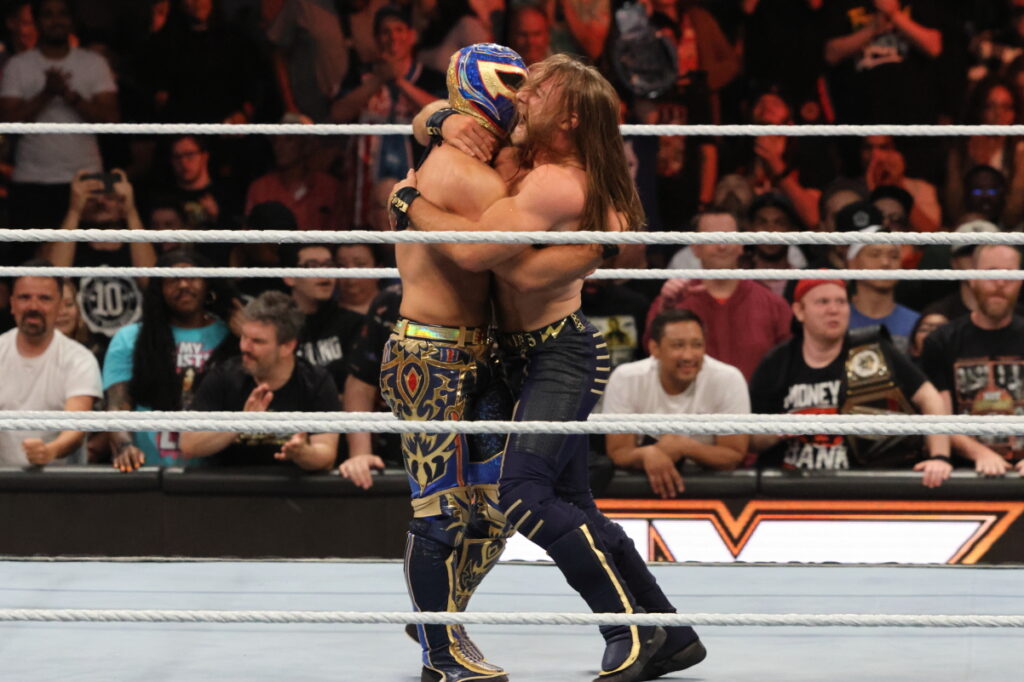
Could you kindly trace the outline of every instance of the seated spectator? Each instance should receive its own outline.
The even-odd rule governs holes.
[[[923,370],[921,366],[921,357],[925,340],[932,332],[948,323],[950,320],[940,313],[927,313],[921,315],[918,319],[911,333],[911,345],[909,350],[909,354],[912,360]]]
[[[1007,227],[1017,226],[1024,217],[1024,138],[1003,136],[972,136],[957,138],[948,155],[944,201],[948,215],[958,216],[965,212],[964,178],[967,172],[976,166],[989,166],[1002,173],[1010,188],[1002,214],[994,221]],[[967,124],[1011,125],[1020,123],[1024,114],[1019,92],[1011,83],[996,78],[984,80],[975,86],[970,96]]]
[[[934,313],[940,314],[949,320],[954,320],[967,315],[978,308],[972,284],[969,280],[960,280],[957,290],[927,306],[922,314],[927,315]],[[973,268],[973,256],[976,245],[964,245],[954,246],[949,249],[949,266],[955,270],[964,270]],[[999,232],[996,225],[984,220],[971,220],[958,227],[956,233]]]
[[[1004,229],[1011,230],[1016,229],[1018,225],[1005,225],[1001,221],[1005,213],[1008,197],[1008,184],[1005,176],[999,171],[989,166],[976,166],[967,172],[963,181],[964,206],[967,214],[973,214]]]
[[[64,279],[62,289],[62,294],[56,322],[56,329],[69,338],[85,346],[100,361],[104,355],[110,339],[104,335],[91,332],[85,322],[79,305],[77,288],[71,280]]]
[[[303,315],[292,300],[283,293],[270,291],[262,294],[246,306],[243,313],[240,356],[217,364],[199,387],[192,408],[201,411],[239,411],[252,412],[279,411],[331,412],[339,410],[338,391],[326,370],[313,366],[294,354],[304,322]],[[188,458],[208,458],[212,464],[252,466],[289,462],[304,470],[314,471],[330,469],[335,462],[338,446],[338,433],[292,434],[266,433],[246,434],[211,432],[181,433],[181,450]]]
[[[394,284],[381,291],[371,304],[369,314],[354,344],[348,363],[348,374],[343,392],[343,409],[347,412],[390,411],[384,406],[380,395],[379,380],[383,349],[398,317],[402,296],[401,284]],[[351,432],[346,434],[347,458],[340,463],[339,474],[364,490],[372,487],[372,471],[383,470],[386,461],[398,465],[402,460],[399,437],[395,434],[380,436],[366,432]]]
[[[11,307],[17,327],[0,335],[0,366],[4,367],[3,380],[0,384],[0,410],[18,410],[91,411],[95,402],[101,395],[99,366],[95,358],[85,347],[55,329],[62,296],[61,281],[55,277],[19,277],[13,281]],[[58,432],[30,431],[0,431],[0,464],[7,466],[44,466],[57,460],[82,463],[81,450],[86,435],[79,431],[66,430]],[[26,266],[50,266],[45,260],[27,261]]]
[[[158,188],[160,195],[166,196],[180,205],[187,229],[227,229],[235,226],[237,217],[241,214],[241,203],[233,190],[220,180],[214,180],[210,165],[210,153],[204,140],[196,136],[186,135],[173,139],[170,148],[170,164],[173,175],[173,185]],[[226,264],[230,247],[223,244],[199,244],[196,249],[217,266]]]
[[[861,184],[851,180],[840,178],[830,183],[822,192],[820,199],[819,212],[820,218],[819,231],[831,232],[837,230],[836,218],[841,210],[853,203],[865,200],[867,197]],[[842,267],[841,263],[836,267]]]
[[[911,403],[924,414],[948,414],[936,389],[914,365],[882,336],[853,341],[848,338],[849,308],[845,283],[838,280],[809,279],[799,281],[794,291],[793,314],[802,325],[802,333],[777,347],[762,360],[750,383],[752,412],[762,414],[833,414],[868,409],[872,413],[889,412],[897,405],[905,412],[912,412]],[[762,465],[781,465],[784,469],[839,470],[909,461],[917,454],[906,441],[860,441],[841,435],[818,434],[811,436],[754,435],[751,440],[753,449],[760,453]],[[948,436],[928,435],[926,441],[929,457],[917,463],[913,470],[923,472],[923,484],[930,487],[940,485],[950,472]],[[884,398],[878,399],[879,389],[885,389]],[[887,377],[887,381],[877,382],[879,376]]]
[[[804,225],[817,227],[820,221],[819,203],[822,189],[826,183],[834,178],[836,171],[829,163],[829,156],[824,146],[812,139],[774,135],[743,139],[734,142],[731,174],[737,174],[750,184],[754,193],[776,192],[787,197]],[[789,104],[775,92],[765,92],[754,103],[752,123],[767,125],[794,125],[794,120]]]
[[[745,414],[751,412],[746,382],[738,369],[706,355],[705,332],[700,317],[687,309],[662,312],[651,322],[651,339],[647,347],[651,357],[619,366],[611,374],[603,401],[602,414]],[[747,453],[749,437],[745,435],[691,436],[680,434],[666,434],[645,445],[635,434],[610,434],[605,437],[608,455],[618,468],[645,470],[653,493],[663,498],[673,498],[683,491],[682,465],[687,459],[706,469],[725,470],[735,469]]]
[[[1019,415],[1024,409],[1024,320],[1015,310],[1021,287],[1020,280],[972,280],[970,285],[977,303],[976,310],[936,330],[925,339],[921,359],[925,371],[939,390],[946,407],[956,414],[984,415],[989,414]],[[983,438],[953,435],[953,445],[957,452],[973,462],[978,473],[984,475],[1000,475],[1013,468],[1024,474],[1024,444],[1019,436]],[[1021,253],[1014,247],[998,245],[980,245],[974,248],[973,267],[977,269],[1021,269]]]
[[[118,118],[117,88],[107,60],[95,52],[72,46],[72,14],[69,0],[47,0],[33,3],[33,13],[39,37],[36,47],[15,55],[5,64],[0,92],[0,120],[12,122],[74,123],[116,122]],[[10,191],[10,219],[13,226],[21,228],[56,228],[67,209],[69,184],[80,169],[99,171],[103,165],[96,136],[81,134],[39,134],[21,136],[18,141]],[[34,247],[4,248],[7,265],[29,258]]]
[[[144,229],[136,207],[134,189],[121,170],[115,170],[105,178],[97,178],[94,174],[79,172],[72,183],[70,205],[62,225],[64,230],[115,228],[138,230]],[[82,316],[91,332],[111,337],[125,325],[136,322],[142,314],[142,292],[135,278],[113,275],[82,278],[79,284]],[[154,245],[146,243],[100,242],[79,243],[69,241],[49,243],[44,250],[56,267],[78,266],[151,267],[157,260]]]
[[[207,372],[211,356],[229,335],[227,320],[232,300],[221,279],[154,277],[148,281],[143,307],[142,321],[122,328],[112,339],[103,364],[103,377],[108,411],[190,410],[197,389]],[[123,472],[133,471],[141,466],[185,466],[177,432],[111,433],[112,466]],[[157,264],[163,267],[209,266],[201,256],[185,251],[172,251],[161,256]]]
[[[285,278],[284,282],[291,290],[291,297],[299,311],[304,315],[304,324],[298,340],[295,356],[302,358],[314,366],[326,369],[331,375],[337,387],[344,388],[346,379],[348,358],[353,343],[363,324],[365,315],[341,308],[334,301],[336,279],[326,278]],[[289,245],[284,251],[284,267],[319,268],[336,267],[329,247],[322,245]]]
[[[328,174],[309,168],[310,153],[316,144],[311,137],[294,135],[274,135],[271,139],[275,166],[274,170],[258,178],[249,187],[244,208],[248,216],[255,205],[267,202],[279,202],[292,211],[300,229],[338,229],[344,209],[340,182]],[[292,119],[283,123],[295,123]]]
[[[884,135],[866,136],[862,142],[860,151],[861,161],[864,172],[863,181],[870,193],[880,186],[893,186],[905,189],[913,198],[913,206],[908,218],[910,230],[920,232],[932,232],[938,230],[942,223],[942,215],[935,187],[924,179],[906,177],[906,161],[892,136]]]
[[[508,16],[507,45],[521,56],[526,65],[530,66],[548,57],[551,53],[550,19],[540,6],[536,4],[525,3],[511,8]]]
[[[469,0],[437,0],[423,3],[420,7],[430,7],[426,16],[427,23],[421,31],[417,45],[417,58],[426,67],[441,73],[446,72],[452,55],[461,48],[478,43],[493,42],[493,37],[491,32],[470,5]]]
[[[273,59],[278,85],[286,112],[303,114],[318,122],[326,122],[331,102],[348,70],[350,53],[339,12],[343,5],[315,0],[284,0],[281,9],[267,28],[266,35],[273,47]]]
[[[706,335],[706,347],[708,355],[740,369],[746,379],[750,377],[765,354],[790,336],[791,313],[785,300],[758,282],[744,279],[726,280],[710,279],[691,282],[675,279],[667,282],[649,310],[647,326],[653,330],[653,318],[660,313],[677,309],[690,310],[702,319]],[[736,244],[696,244],[689,248],[699,259],[701,267],[712,269],[738,269],[744,246]],[[732,215],[720,209],[710,209],[698,215],[697,232],[737,232],[737,224]]]
[[[338,305],[341,309],[364,317],[368,313],[371,303],[379,291],[379,280],[375,278],[339,278],[338,283]],[[344,268],[375,268],[381,266],[377,253],[369,244],[341,244],[335,250],[336,266]]]
[[[851,330],[880,325],[887,329],[894,345],[901,353],[908,353],[913,329],[920,315],[916,312],[895,302],[896,280],[857,280],[854,284],[854,292],[851,300],[849,326]],[[895,270],[900,268],[900,246],[893,244],[852,244],[847,253],[849,268],[856,269]],[[859,231],[865,233],[875,233],[883,230],[875,224]]]
[[[803,229],[799,218],[788,199],[776,193],[765,193],[754,199],[748,210],[748,230],[756,232],[788,232]],[[759,244],[748,248],[744,255],[743,266],[753,269],[802,269],[807,267],[807,259],[800,247],[775,244]],[[762,284],[778,295],[782,295],[786,287],[786,280],[761,280]]]
[[[378,11],[374,19],[374,33],[380,57],[361,73],[351,70],[341,88],[341,95],[332,106],[330,117],[335,123],[410,123],[417,112],[428,104],[446,95],[445,75],[426,66],[415,58],[413,50],[416,39],[416,34],[405,12],[395,6],[387,6]],[[354,225],[370,224],[370,212],[376,187],[384,183],[390,188],[396,179],[404,178],[414,161],[413,140],[400,136],[360,136],[353,140],[352,151],[348,158],[351,167],[347,175],[352,183]]]

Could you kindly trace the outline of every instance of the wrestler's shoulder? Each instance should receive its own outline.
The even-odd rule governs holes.
[[[586,177],[583,171],[574,167],[557,164],[543,164],[535,167],[528,173],[521,186],[521,193],[529,192],[534,195],[557,198],[560,203],[565,204],[576,202],[581,203],[585,200],[586,186]]]

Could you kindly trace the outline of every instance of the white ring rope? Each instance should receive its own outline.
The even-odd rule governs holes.
[[[48,609],[0,609],[0,622],[123,623],[284,624],[456,624],[479,625],[612,625],[619,624],[676,626],[821,627],[844,627],[1015,628],[1024,627],[1024,615],[959,614],[955,615],[883,614],[773,614],[743,613],[643,614],[522,612],[402,612],[223,610]]]
[[[136,243],[279,243],[314,244],[483,243],[506,244],[633,244],[666,245],[719,244],[815,245],[888,244],[924,246],[933,245],[1009,245],[1024,246],[1024,232],[953,233],[879,232],[697,232],[681,231],[635,232],[561,231],[417,231],[387,232],[367,230],[355,231],[301,230],[192,230],[66,229],[0,228],[0,242],[113,242]]]
[[[0,134],[82,134],[197,135],[411,135],[412,127],[408,124],[233,124],[214,123],[196,124],[172,123],[25,123],[10,122],[0,124]],[[705,136],[759,136],[764,135],[802,137],[890,135],[898,136],[1024,136],[1024,125],[764,125],[754,124],[732,125],[645,125],[627,124],[620,126],[621,134],[632,136],[667,136],[682,135]]]
[[[587,279],[625,280],[702,279],[731,280],[736,279],[759,280],[800,280],[804,279],[942,281],[953,280],[1024,280],[1024,270],[841,270],[795,269],[630,269],[597,269]],[[21,266],[0,266],[0,277],[110,277],[235,278],[267,277],[280,278],[346,278],[350,279],[399,278],[399,271],[394,268],[283,268],[261,267],[126,267],[102,266],[78,267]]]
[[[741,434],[835,434],[876,436],[943,434],[947,435],[1004,436],[1024,434],[1024,416],[984,416],[956,415],[930,419],[917,415],[778,415],[773,414],[643,415],[641,420],[625,414],[621,419],[558,422],[546,421],[513,422],[494,420],[464,421],[411,421],[363,418],[363,413],[290,413],[287,417],[260,419],[239,417],[237,413],[173,412],[96,412],[0,411],[0,431],[38,430],[47,431],[75,430],[92,432],[113,431],[169,431],[186,432],[209,431],[244,433],[360,432],[391,433],[534,433],[569,435],[582,434],[635,433],[650,435],[681,433],[702,435]]]

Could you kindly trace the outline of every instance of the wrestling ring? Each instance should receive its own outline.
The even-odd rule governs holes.
[[[593,625],[604,623],[694,624],[710,653],[700,666],[664,679],[695,680],[1021,680],[1017,646],[1024,645],[1024,568],[766,565],[656,564],[652,569],[680,615],[583,614],[584,604],[550,564],[504,562],[483,583],[468,614],[410,613],[400,563],[388,561],[205,561],[140,558],[131,560],[11,559],[1,562],[0,638],[5,680],[418,680],[420,650],[403,633],[402,623],[470,623],[475,641],[516,680],[558,681],[590,679],[596,670],[601,643]],[[606,433],[792,433],[1005,435],[1024,432],[1024,417],[990,417],[713,415],[709,416],[601,415],[584,422],[401,422],[382,414],[110,413],[8,412],[0,413],[0,429],[254,431],[273,426],[297,431],[320,430]],[[13,230],[0,230],[0,241],[75,241],[384,243],[455,240],[512,243],[610,243],[969,244],[992,243],[1024,245],[1024,234],[697,233],[432,233],[219,231]],[[75,132],[171,134],[407,134],[407,126],[291,126],[3,124],[6,133]],[[1024,127],[960,126],[631,126],[628,134],[800,135],[877,133],[925,135],[1024,134]],[[133,276],[396,277],[391,269],[215,268],[4,268],[0,275]],[[830,271],[836,279],[1024,279],[1022,271]],[[736,278],[734,270],[603,270],[593,276],[610,279],[683,277]],[[800,270],[743,270],[741,276],[753,279],[799,279]]]

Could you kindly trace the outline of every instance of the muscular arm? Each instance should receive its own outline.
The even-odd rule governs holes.
[[[975,463],[975,468],[978,473],[989,475],[1000,475],[1010,468],[1006,460],[990,448],[973,437],[964,435],[954,435],[950,437],[952,448],[966,458]],[[952,414],[952,408],[953,404],[951,392],[947,389],[938,393],[943,404],[943,414]]]
[[[437,111],[448,106],[447,100],[437,100],[425,105],[414,118],[412,123],[414,139],[422,146],[427,146],[430,142],[430,137],[427,131],[427,122],[430,116]]]
[[[78,449],[84,440],[85,432],[66,430],[60,432],[55,439],[45,444],[39,439],[25,439],[23,446],[31,464],[44,465],[56,459],[64,458]],[[64,411],[91,411],[96,400],[93,396],[82,395],[69,397],[65,402]]]
[[[475,221],[445,211],[421,197],[413,202],[409,210],[409,216],[415,228],[430,231],[446,230],[463,231],[544,231],[554,229],[580,215],[583,202],[582,192],[568,176],[566,170],[552,166],[540,166],[529,173],[524,180],[518,194],[497,200]],[[498,244],[460,244],[451,246],[450,253],[460,267],[477,272],[492,269],[524,249]]]
[[[306,443],[299,447],[289,450],[287,458],[305,471],[320,471],[330,469],[333,465],[337,451],[338,440],[339,436],[335,433],[320,433],[311,435]]]
[[[933,59],[938,57],[942,52],[942,33],[937,29],[925,27],[913,21],[908,12],[897,11],[889,17],[896,29],[905,36],[920,50]]]
[[[237,434],[233,432],[189,432],[180,434],[179,446],[182,453],[186,458],[194,458],[211,456],[227,448],[235,439]]]
[[[834,38],[825,42],[824,57],[828,65],[833,66],[857,54],[874,38],[876,31],[874,22],[851,34]]]

